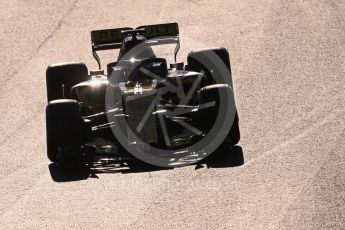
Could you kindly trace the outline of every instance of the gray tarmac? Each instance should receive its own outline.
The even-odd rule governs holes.
[[[152,1],[103,1],[99,0],[61,1],[16,0],[1,1],[0,20],[0,48],[1,52],[0,79],[0,197],[0,229],[256,229],[345,229],[345,102],[345,3],[339,0],[303,1],[259,0],[199,1],[192,0]],[[71,176],[58,174],[46,156],[45,114],[46,98],[45,71],[48,64],[69,61],[83,61],[92,69],[98,68],[92,57],[90,45],[90,30],[170,22],[179,22],[182,43],[179,59],[183,60],[187,52],[201,44],[207,46],[224,46],[230,51],[234,84],[242,137],[237,150],[243,152],[244,164],[236,167],[230,162],[209,164],[197,169],[195,165],[169,170],[141,170],[133,171],[112,169],[92,177],[84,174]],[[116,59],[117,52],[104,55],[107,60]]]

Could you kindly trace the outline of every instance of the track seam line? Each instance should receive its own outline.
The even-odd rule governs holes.
[[[59,31],[64,21],[73,11],[76,7],[77,4],[79,0],[75,0],[72,6],[66,13],[59,21],[58,24],[53,30],[39,45],[31,54],[25,63],[31,62],[36,53],[38,53],[43,46],[50,40],[57,31]],[[2,141],[0,142],[0,146],[4,145],[9,138],[13,137],[14,134],[29,120],[37,114],[38,113],[34,113],[30,118],[28,118],[18,126],[17,127],[14,131],[6,135]],[[19,71],[18,69],[17,71],[15,71],[13,75],[15,76],[18,75]],[[36,111],[38,112],[41,110],[39,109]],[[5,79],[6,83],[8,79]],[[1,91],[0,94],[1,96]]]
[[[276,152],[282,148],[287,146],[293,142],[295,142],[308,134],[317,128],[325,124],[331,120],[333,118],[343,113],[342,109],[338,111],[336,111],[327,116],[323,119],[322,120],[315,123],[301,133],[292,138],[289,139],[271,149],[272,150],[267,151],[261,155],[247,161],[242,168],[245,168],[249,166],[259,160]],[[337,109],[332,109],[335,110]]]
[[[75,0],[73,4],[70,8],[62,17],[58,22],[57,26],[53,29],[51,33],[46,37],[45,38],[31,54],[30,54],[25,62],[23,62],[23,66],[27,65],[25,64],[31,61],[40,50],[53,36],[57,31],[59,31],[66,18],[71,14],[76,7],[76,6],[79,1],[80,0]],[[17,70],[13,72],[14,73],[9,75],[12,77],[3,79],[4,84],[2,85],[3,87],[6,86],[8,81],[14,77],[11,76],[17,76],[20,71],[18,67]],[[0,95],[2,95],[2,93],[0,90]]]
[[[34,52],[35,53],[36,53],[50,40],[57,31],[61,29],[62,24],[63,24],[65,19],[71,14],[76,7],[77,4],[79,0],[75,0],[72,6],[66,13],[59,21],[58,24],[54,29],[40,44],[36,49]],[[32,55],[29,59],[28,61],[30,61],[34,55]]]

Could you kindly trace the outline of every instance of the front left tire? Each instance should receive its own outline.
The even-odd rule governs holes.
[[[70,156],[66,155],[62,155],[65,149],[75,150],[83,144],[84,136],[84,131],[80,105],[77,101],[69,99],[60,99],[58,100],[54,100],[49,103],[46,108],[46,123],[47,151],[47,155],[50,161],[57,163],[64,163]],[[70,154],[78,155],[78,152],[74,152]]]
[[[63,63],[51,65],[47,68],[46,73],[46,78],[47,94],[48,102],[53,100],[62,99],[71,99],[70,90],[73,86],[81,82],[89,80],[88,71],[87,66],[83,63]]]

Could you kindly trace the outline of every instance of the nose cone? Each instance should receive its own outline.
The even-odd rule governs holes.
[[[105,107],[105,98],[106,90],[108,83],[108,81],[106,77],[99,77],[95,78],[92,78],[91,80],[75,85],[71,90],[71,95],[77,100],[81,102],[83,102],[93,107],[94,107],[95,110],[100,111],[104,111]]]

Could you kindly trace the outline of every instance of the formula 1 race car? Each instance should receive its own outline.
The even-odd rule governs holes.
[[[89,72],[84,63],[66,63],[50,65],[46,71],[46,79],[48,103],[46,110],[47,154],[50,161],[63,165],[79,163],[87,165],[93,162],[125,162],[133,158],[157,165],[170,167],[192,163],[204,158],[221,145],[225,145],[230,148],[239,142],[240,136],[237,111],[235,107],[229,56],[225,48],[208,49],[190,52],[187,58],[187,64],[175,62],[180,45],[178,23],[141,26],[135,29],[129,27],[91,31],[92,53],[100,68]],[[174,61],[168,69],[167,59],[156,57],[152,47],[160,44],[175,44]],[[118,61],[107,64],[107,74],[102,69],[97,51],[119,49]],[[171,154],[166,163],[151,161],[149,157],[141,157],[141,150],[135,149],[143,144],[146,155],[153,149]],[[186,149],[195,154],[198,150],[204,150],[203,156],[197,156],[194,161],[188,161],[178,164],[168,164],[175,161],[176,155]]]

